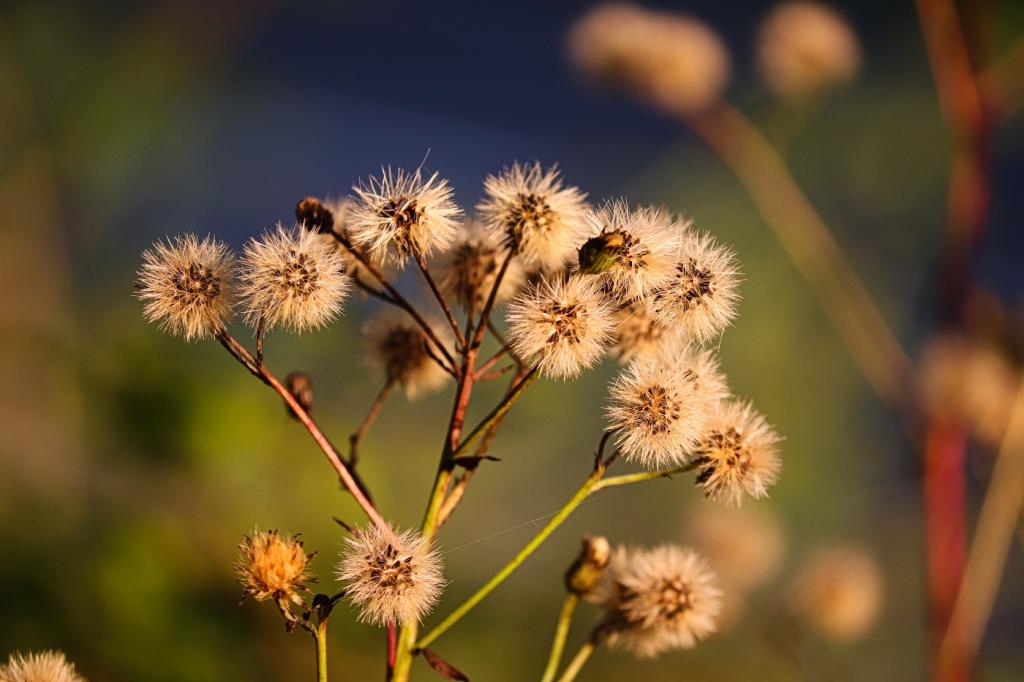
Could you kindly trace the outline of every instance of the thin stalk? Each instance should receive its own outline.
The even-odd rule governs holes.
[[[434,330],[424,319],[417,309],[408,302],[395,287],[391,285],[379,268],[375,265],[358,249],[353,246],[349,240],[335,232],[331,232],[335,238],[380,284],[391,298],[390,302],[406,311],[418,324],[446,361],[450,372],[455,373],[456,364],[450,352],[441,341]]]
[[[1024,380],[1017,393],[1009,420],[979,513],[977,525],[957,599],[938,653],[936,679],[943,680],[950,679],[951,673],[967,669],[976,656],[1002,579],[1010,547],[1024,501]]]
[[[562,676],[558,678],[558,682],[572,682],[577,676],[596,648],[597,644],[593,640],[589,640],[582,645],[566,668],[563,672]]]
[[[435,640],[454,625],[507,578],[548,538],[591,493],[605,471],[604,467],[600,466],[591,473],[570,499],[526,545],[489,580],[471,596],[417,642],[415,648],[420,649],[428,646]]]
[[[390,623],[387,628],[386,673],[386,680],[392,680],[396,657],[397,641],[397,629],[395,623]]]
[[[732,170],[746,189],[794,265],[807,282],[849,353],[881,400],[905,418],[912,414],[908,387],[913,385],[914,368],[912,363],[820,216],[799,187],[778,151],[753,123],[728,103],[723,101],[703,112],[689,116],[686,120],[692,130],[706,142]]]
[[[469,434],[454,450],[453,456],[458,456],[463,453],[492,425],[499,420],[509,411],[516,401],[538,377],[538,367],[533,367],[502,400]]]
[[[555,678],[562,656],[573,616],[580,600],[579,596],[572,592],[568,592],[564,600],[557,624],[550,654],[541,682],[552,682]]]
[[[349,450],[348,465],[354,468],[358,461],[359,447],[366,434],[381,412],[385,403],[387,397],[394,385],[394,380],[388,379],[384,383],[356,431],[349,437]]]
[[[424,279],[436,299],[453,331],[458,343],[458,347],[464,349],[466,345],[466,340],[450,306],[442,294],[428,269],[427,264],[422,254],[416,250],[415,258]]]
[[[298,420],[311,435],[337,473],[343,485],[355,499],[370,520],[382,528],[388,527],[384,519],[368,498],[336,450],[311,417],[290,392],[264,364],[257,365],[249,352],[230,335],[225,331],[218,333],[218,338],[224,347],[251,372],[267,384],[282,398]]]
[[[317,624],[315,634],[316,650],[317,672],[317,682],[327,682],[328,678],[327,657],[327,618],[321,618]]]
[[[669,478],[674,475],[687,472],[692,470],[692,465],[688,465],[668,470],[645,472],[617,476],[604,479],[598,482],[594,489],[596,491],[601,489],[661,478]]]

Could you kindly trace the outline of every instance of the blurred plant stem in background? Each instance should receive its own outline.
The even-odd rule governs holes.
[[[1002,579],[1006,562],[1015,531],[1019,524],[1024,500],[1024,382],[1015,400],[1009,423],[992,470],[959,591],[937,656],[936,677],[941,680],[950,680],[964,671],[967,664],[975,659]]]
[[[916,0],[916,5],[943,118],[951,137],[952,153],[947,189],[947,238],[937,289],[940,332],[962,329],[974,282],[978,248],[989,217],[992,123],[986,95],[978,84],[963,23],[952,0]],[[927,426],[924,457],[924,496],[931,617],[932,645],[936,657],[933,671],[936,681],[957,682],[969,679],[975,652],[955,646],[962,640],[948,637],[955,602],[962,600],[968,577],[965,572],[967,524],[966,479],[967,436],[964,425],[935,414]],[[993,471],[992,483],[999,485],[997,471]]]
[[[913,364],[860,280],[846,260],[841,249],[817,212],[797,184],[777,149],[743,113],[725,101],[719,101],[704,110],[686,115],[685,121],[722,159],[741,181],[795,266],[807,282],[849,353],[882,402],[904,419],[906,428],[910,428],[914,412],[912,391],[914,372]]]

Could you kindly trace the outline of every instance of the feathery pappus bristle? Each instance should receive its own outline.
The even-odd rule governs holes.
[[[715,576],[704,559],[692,550],[672,545],[664,545],[649,549],[620,547],[615,552],[606,573],[607,579],[593,597],[605,610],[602,631],[606,642],[613,647],[625,649],[642,658],[650,658],[668,650],[692,648],[701,640],[715,632],[721,599]]]
[[[690,452],[706,429],[712,414],[728,393],[726,383],[712,354],[707,351],[694,351],[683,347],[656,355],[642,357],[629,364],[616,378],[609,389],[610,401],[606,410],[609,428],[615,432],[616,441],[626,459],[637,462],[649,469],[657,469],[686,462]]]
[[[450,376],[428,353],[431,342],[419,324],[406,312],[395,309],[387,309],[369,320],[362,329],[367,340],[370,362],[374,367],[384,374],[387,381],[399,383],[408,398],[413,399],[423,394],[438,390],[446,383]],[[446,326],[428,321],[437,338],[450,344],[450,337]]]
[[[766,496],[769,488],[778,480],[782,466],[779,451],[780,438],[775,430],[749,402],[733,400],[721,403],[711,416],[706,429],[694,449],[694,463],[697,474],[696,484],[703,488],[707,497],[738,506],[746,497],[761,498]]]
[[[740,277],[735,257],[729,249],[718,244],[711,235],[689,232],[682,237],[676,256],[674,271],[663,286],[652,296],[652,310],[670,324],[677,325],[684,335],[697,342],[706,342],[720,335],[735,317],[740,296],[739,289]]]
[[[232,312],[231,281],[233,276],[234,258],[227,246],[210,235],[200,240],[194,234],[184,234],[166,242],[160,241],[142,253],[143,262],[138,274],[136,295],[144,304],[143,310],[146,320],[160,324],[161,328],[188,341],[208,338],[222,331]]]
[[[403,267],[409,259],[418,254],[426,258],[436,250],[445,250],[457,234],[462,211],[454,202],[450,185],[435,172],[425,179],[420,169],[411,173],[400,169],[383,168],[379,177],[371,176],[368,180],[353,187],[357,200],[356,205],[349,210],[347,217],[348,229],[354,244],[365,251],[372,261],[378,265],[391,264]]]
[[[443,293],[465,310],[482,311],[491,292],[508,251],[503,245],[503,238],[500,233],[487,229],[478,221],[471,221],[466,224],[452,247],[440,256],[436,265],[438,287]],[[507,266],[495,296],[495,304],[503,303],[516,294],[525,281],[525,275],[521,264],[514,257]]]
[[[586,195],[575,187],[564,185],[559,169],[553,166],[545,170],[538,161],[532,164],[516,163],[485,179],[485,197],[477,206],[478,215],[487,228],[503,235],[506,247],[512,250],[522,261],[526,268],[551,272],[562,269],[574,256],[578,240],[583,228]]]
[[[78,673],[74,664],[67,660],[64,653],[59,651],[45,651],[40,653],[28,653],[27,655],[16,653],[10,655],[6,664],[0,667],[0,682],[85,682],[85,678]]]
[[[347,539],[337,569],[337,578],[345,584],[346,599],[359,609],[359,620],[380,626],[418,622],[437,603],[445,584],[440,554],[433,549],[430,542],[413,531],[396,532],[392,529],[372,525],[357,530]]]
[[[583,370],[595,364],[604,354],[612,332],[612,309],[592,280],[573,275],[567,279],[543,280],[528,291],[521,294],[508,305],[507,314],[510,341],[516,355],[525,360],[535,359],[542,375],[558,379],[575,377]]]
[[[286,228],[280,224],[246,245],[241,264],[241,281],[240,296],[245,307],[245,321],[255,329],[261,322],[268,331],[279,326],[298,332],[323,326],[334,320],[341,312],[343,303],[352,284],[345,272],[345,262],[337,249],[318,233],[298,227]]]

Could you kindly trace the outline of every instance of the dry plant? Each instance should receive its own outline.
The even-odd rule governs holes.
[[[418,654],[449,680],[466,677],[430,647],[508,577],[586,499],[598,490],[689,473],[710,504],[739,505],[744,499],[764,497],[780,475],[779,435],[749,401],[732,396],[711,346],[736,317],[739,298],[739,263],[731,250],[692,224],[657,207],[635,207],[620,198],[591,207],[582,191],[566,184],[557,168],[515,164],[484,180],[484,195],[471,219],[454,203],[450,185],[436,174],[387,169],[354,187],[352,196],[334,203],[307,197],[298,202],[294,226],[279,225],[250,240],[238,260],[213,236],[178,235],[145,251],[136,289],[146,318],[187,341],[216,339],[234,359],[284,400],[291,415],[307,429],[370,522],[348,530],[335,575],[341,586],[335,593],[312,593],[309,556],[298,538],[276,532],[255,532],[241,541],[237,571],[247,597],[275,603],[290,631],[306,631],[314,638],[319,681],[327,678],[327,622],[341,599],[353,604],[361,622],[388,630],[388,679],[405,681]],[[495,576],[423,634],[419,627],[455,576],[446,576],[439,551],[441,526],[458,509],[506,414],[537,379],[572,380],[613,353],[624,366],[609,387],[603,428],[598,429],[592,461],[575,493]],[[572,617],[580,601],[594,602],[605,615],[558,679],[572,680],[594,647],[608,644],[647,658],[671,649],[690,648],[715,631],[722,597],[712,565],[690,548],[612,546],[603,537],[588,538],[566,577],[567,594],[543,680],[555,680]],[[370,363],[383,377],[382,387],[343,455],[311,417],[313,379],[301,372],[280,381],[265,361],[265,341],[273,329],[297,333],[321,328],[335,321],[353,287],[381,303],[363,327]],[[412,400],[434,395],[454,381],[454,401],[422,522],[414,531],[389,521],[373,503],[369,484],[358,475],[358,448],[395,387]],[[476,385],[511,375],[504,396],[477,425],[465,424]],[[399,274],[414,269],[431,295],[433,311],[399,291]],[[249,348],[228,331],[235,312],[254,335]],[[637,472],[607,475],[619,459],[636,465]]]

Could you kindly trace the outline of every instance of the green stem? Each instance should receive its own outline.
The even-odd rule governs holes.
[[[317,624],[315,637],[316,643],[317,673],[317,682],[327,682],[328,678],[327,665],[327,618],[322,616]]]
[[[557,682],[572,682],[576,677],[595,649],[596,645],[593,640],[588,640],[578,651]]]
[[[428,646],[457,622],[495,589],[546,540],[591,493],[600,480],[605,470],[604,466],[599,466],[584,482],[572,497],[530,541],[483,586],[416,643],[416,648],[421,649]]]
[[[572,619],[579,602],[579,596],[572,592],[568,592],[565,598],[556,628],[551,650],[547,664],[541,682],[552,682],[555,678],[559,664],[561,660]]]
[[[599,481],[594,490],[596,490],[650,480],[661,478],[669,478],[674,475],[684,473],[692,470],[692,464],[672,469],[623,475],[612,477]]]

